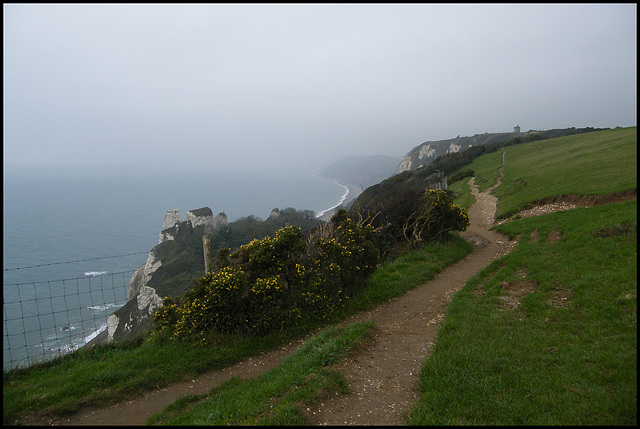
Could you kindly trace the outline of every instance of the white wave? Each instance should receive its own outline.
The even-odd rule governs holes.
[[[113,303],[109,304],[99,305],[95,305],[87,307],[89,309],[95,311],[105,311],[111,308],[117,308],[121,307],[121,304]]]
[[[79,345],[75,348],[78,348],[89,343],[89,342],[95,338],[101,333],[107,329],[107,325],[106,323],[101,326],[95,331],[86,336],[83,340],[82,344]]]
[[[35,344],[31,347],[44,349],[49,352],[64,354],[75,351],[87,344],[108,328],[106,323],[99,327],[99,328],[82,338],[77,338],[72,340],[71,344],[60,344],[60,339],[54,336],[47,337],[46,340],[39,344]],[[72,326],[69,330],[75,330],[76,328]],[[65,330],[64,327],[60,330]]]
[[[89,271],[91,272],[86,272],[85,271],[84,276],[88,276],[95,277],[100,276],[107,273],[106,271]]]

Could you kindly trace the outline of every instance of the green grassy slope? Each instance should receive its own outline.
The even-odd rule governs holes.
[[[637,188],[637,127],[631,127],[570,136],[505,147],[505,156],[506,162],[502,184],[492,192],[498,197],[497,218],[501,218],[510,213],[523,209],[529,202],[559,195],[604,195]],[[498,169],[502,161],[501,151],[479,158],[467,168],[473,169],[480,177],[477,183],[483,189],[494,184]]]
[[[637,203],[629,202],[566,211],[507,223],[498,228],[503,232],[521,236],[519,245],[511,254],[493,263],[470,281],[452,300],[431,356],[425,363],[420,378],[421,398],[414,408],[409,423],[416,425],[635,425],[637,417]]]
[[[420,380],[421,397],[414,407],[408,422],[414,425],[635,425],[637,421],[637,202],[629,201],[603,206],[576,209],[508,222],[496,228],[512,237],[520,237],[519,245],[508,255],[494,262],[472,279],[452,300],[431,356],[425,363]],[[636,188],[636,131],[634,127],[506,147],[506,163],[504,183],[493,192],[500,197],[498,205],[503,213],[515,210],[532,200],[563,194],[600,195]],[[484,187],[494,184],[502,157],[493,153],[476,159],[471,167]]]

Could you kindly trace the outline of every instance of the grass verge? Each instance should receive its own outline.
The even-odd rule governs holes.
[[[495,228],[506,234],[521,237],[519,246],[508,255],[494,262],[469,281],[452,300],[431,356],[425,363],[420,378],[421,398],[412,410],[408,423],[418,425],[636,425],[637,418],[637,205],[634,201],[604,206],[572,210],[510,222]]]
[[[288,357],[277,367],[264,373],[255,379],[245,380],[235,378],[213,389],[207,395],[194,395],[183,397],[146,422],[150,425],[300,425],[306,423],[299,407],[313,403],[333,392],[347,393],[347,382],[343,375],[336,371],[326,368],[368,340],[374,326],[372,322],[353,323],[345,328],[330,327],[311,339],[297,351]]]

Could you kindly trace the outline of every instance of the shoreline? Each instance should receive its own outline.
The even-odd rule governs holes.
[[[342,207],[357,198],[363,191],[360,185],[349,184],[345,184],[341,183],[337,180],[335,180],[335,183],[345,188],[346,188],[346,193],[342,197],[340,202],[336,205],[328,209],[321,212],[321,214],[317,215],[316,218],[323,221],[329,221],[339,207]]]

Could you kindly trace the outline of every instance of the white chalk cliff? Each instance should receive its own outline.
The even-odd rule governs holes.
[[[473,146],[484,145],[500,142],[505,142],[515,137],[520,135],[520,132],[515,132],[477,134],[471,137],[457,137],[452,139],[435,141],[427,141],[415,147],[406,154],[396,170],[396,174],[425,167],[436,159],[446,154],[461,152]]]
[[[180,221],[179,209],[168,210],[164,219],[162,232],[160,232],[158,245],[151,250],[145,263],[136,269],[130,280],[127,291],[127,303],[108,317],[107,326],[107,340],[122,339],[147,333],[153,326],[153,313],[163,305],[163,298],[156,293],[156,289],[149,286],[149,282],[158,269],[162,267],[162,262],[158,257],[157,247],[170,240],[174,240],[180,228],[195,228],[204,224],[204,234],[210,234],[227,224],[227,216],[222,212],[214,218],[211,209],[205,207],[200,209],[188,211],[184,222]]]

